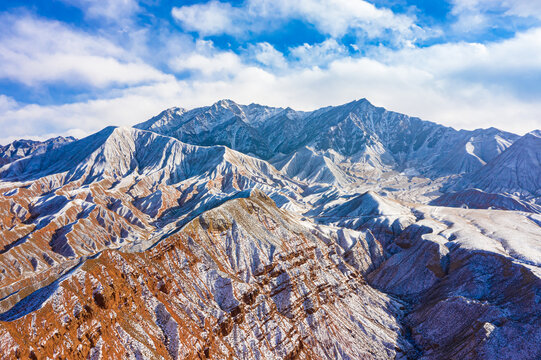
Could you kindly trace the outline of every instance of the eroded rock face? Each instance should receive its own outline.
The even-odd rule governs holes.
[[[528,221],[526,216],[502,211],[468,210],[421,207],[424,219],[406,229],[395,241],[403,250],[394,254],[367,276],[368,282],[383,292],[399,296],[410,304],[409,313],[403,322],[408,328],[422,359],[480,359],[537,359],[541,354],[541,348],[537,345],[530,346],[522,344],[537,343],[541,340],[541,304],[539,296],[541,287],[538,252],[541,245],[541,233],[536,223]],[[512,232],[506,222],[517,224]]]
[[[172,139],[137,130],[110,128],[77,142],[71,143],[48,154],[40,154],[22,159],[2,168],[2,174],[14,182],[2,181],[0,187],[0,279],[0,311],[5,311],[32,292],[49,284],[83,258],[93,256],[106,249],[131,245],[146,248],[154,242],[151,238],[175,230],[199,214],[218,205],[228,199],[249,194],[249,189],[256,187],[271,190],[289,184],[287,191],[281,191],[282,198],[295,193],[296,184],[291,183],[267,163],[223,148],[203,148],[186,145]]]
[[[6,343],[4,355],[28,357],[32,352],[51,357],[85,358],[94,354],[106,354],[108,359],[127,355],[131,358],[258,358],[262,359],[325,358],[373,358],[388,359],[413,350],[404,337],[405,331],[399,323],[401,303],[367,285],[360,271],[350,265],[338,254],[332,232],[324,232],[302,225],[295,216],[276,208],[272,201],[261,193],[255,192],[250,198],[233,200],[194,219],[179,232],[165,238],[148,251],[136,253],[108,250],[94,259],[88,260],[59,283],[40,308],[29,314],[12,314],[11,321],[1,323],[0,328]],[[364,252],[363,247],[358,246],[350,252]]]
[[[538,344],[541,337],[541,325],[539,297],[541,282],[529,269],[513,263],[501,255],[459,252],[451,259],[449,275],[438,284],[425,293],[419,304],[405,321],[413,328],[413,339],[423,350],[423,358],[430,359],[454,358],[477,359],[481,358],[498,359],[534,359],[539,357],[540,350],[538,345],[529,346],[525,344]]]

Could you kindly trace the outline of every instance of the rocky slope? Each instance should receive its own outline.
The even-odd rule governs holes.
[[[47,153],[21,159],[0,169],[0,177],[5,179],[1,184],[0,210],[2,214],[0,226],[3,235],[0,244],[0,281],[3,295],[14,294],[0,301],[0,306],[10,306],[41,284],[31,282],[60,274],[82,258],[92,256],[105,249],[123,246],[150,246],[146,242],[151,236],[171,231],[201,213],[246,190],[259,187],[283,202],[297,195],[298,187],[266,163],[223,147],[206,148],[183,144],[177,140],[140,130],[124,128],[108,128],[96,134]]]
[[[360,233],[351,233],[357,243],[353,251],[356,257],[365,259],[366,263],[352,266],[341,257],[343,250],[336,246],[337,230],[322,231],[311,225],[304,225],[291,214],[278,210],[268,197],[256,190],[249,198],[232,200],[199,216],[173,235],[163,238],[151,250],[136,253],[108,250],[84,262],[42,291],[33,293],[10,310],[0,315],[4,354],[25,357],[35,354],[52,357],[81,358],[106,356],[112,358],[130,354],[129,358],[244,358],[267,359],[320,358],[390,358],[412,350],[398,321],[403,312],[401,303],[367,285],[362,276],[382,254],[376,241],[370,245]],[[36,328],[36,324],[47,323],[45,327]]]

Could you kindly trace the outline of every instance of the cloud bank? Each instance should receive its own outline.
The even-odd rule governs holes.
[[[13,11],[0,14],[0,21],[6,30],[0,34],[0,83],[0,108],[1,144],[19,138],[44,138],[56,135],[84,136],[108,125],[130,125],[143,121],[168,107],[176,106],[189,107],[207,105],[223,98],[229,98],[241,103],[259,103],[305,110],[367,98],[376,105],[458,128],[498,127],[510,131],[522,133],[541,127],[541,28],[533,19],[541,14],[539,7],[529,2],[498,1],[498,18],[524,18],[528,26],[500,38],[455,39],[462,30],[456,30],[464,16],[478,14],[488,18],[495,8],[493,0],[454,0],[450,15],[454,19],[444,24],[424,26],[412,12],[397,13],[365,1],[302,0],[298,2],[253,0],[232,4],[213,1],[165,9],[170,18],[153,19],[151,25],[138,23],[140,15],[152,10],[147,3],[119,0],[115,5],[79,0],[65,0],[81,10],[85,19],[102,19],[105,25],[97,31],[26,11]],[[269,36],[292,21],[302,21],[319,39],[299,37],[292,43]],[[28,101],[19,94],[25,91],[36,93],[59,90],[56,94],[70,93],[69,100],[50,102]],[[120,13],[131,31],[122,34],[109,21]],[[438,41],[421,42],[438,36]],[[441,39],[441,32],[451,34]],[[12,93],[13,88],[23,89]]]

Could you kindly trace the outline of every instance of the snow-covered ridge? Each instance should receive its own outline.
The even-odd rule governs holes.
[[[361,161],[377,169],[387,166],[395,169],[416,168],[419,172],[432,176],[467,173],[477,170],[510,146],[519,136],[492,128],[472,131],[457,130],[375,107],[364,98],[344,105],[324,108],[310,112],[298,112],[288,108],[273,108],[254,104],[248,105],[239,105],[230,100],[222,100],[210,106],[189,110],[175,108],[167,110],[150,120],[135,126],[177,138],[188,143],[202,145],[224,145],[248,154],[254,154],[263,159],[270,159],[280,154],[293,155],[307,146],[322,154],[327,151],[334,151],[346,158],[341,160]]]
[[[541,205],[525,201],[509,194],[487,193],[478,189],[468,189],[452,193],[444,194],[430,203],[431,205],[453,207],[460,207],[478,209],[490,209],[513,210],[530,212],[535,213],[541,213]]]
[[[186,144],[176,139],[151,132],[132,128],[109,127],[95,134],[83,139],[35,156],[24,158],[0,168],[0,178],[4,181],[17,181],[21,182],[61,173],[67,182],[82,179],[87,183],[102,179],[108,176],[119,179],[131,175],[150,177],[156,181],[175,183],[212,172],[220,173],[230,166],[243,169],[244,173],[262,177],[271,176],[273,172],[278,175],[278,172],[265,162],[221,146],[206,147]]]
[[[505,151],[496,157],[482,168],[466,176],[458,183],[450,186],[451,190],[470,188],[477,188],[490,193],[506,193],[528,199],[541,197],[541,130],[536,130],[525,135],[516,141]]]
[[[0,147],[0,167],[6,164],[27,156],[35,155],[53,150],[55,148],[59,147],[76,140],[75,138],[70,136],[66,137],[59,136],[59,137],[52,138],[45,141],[23,140],[16,140],[9,144]]]

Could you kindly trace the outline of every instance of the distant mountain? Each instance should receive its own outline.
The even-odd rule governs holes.
[[[208,107],[197,108],[189,111],[178,108],[169,109],[136,127],[176,138],[187,143],[201,145],[224,145],[248,154],[253,154],[263,159],[268,159],[278,167],[290,164],[282,155],[290,156],[293,161],[299,151],[305,153],[308,146],[317,155],[326,156],[329,151],[337,154],[331,161],[334,166],[327,161],[320,161],[322,169],[293,174],[289,165],[287,170],[290,175],[308,180],[343,181],[344,175],[332,167],[344,168],[344,163],[354,163],[353,173],[362,174],[375,171],[414,169],[418,172],[433,177],[472,172],[480,168],[512,144],[519,136],[492,128],[484,130],[460,131],[376,107],[363,99],[339,106],[324,108],[310,112],[300,112],[287,108],[273,108],[255,104],[239,105],[230,100],[222,100]]]
[[[57,174],[62,176],[64,183],[78,180],[87,183],[108,178],[119,179],[130,175],[149,178],[156,182],[171,183],[178,183],[187,179],[216,172],[223,176],[228,172],[237,172],[253,179],[261,179],[265,182],[284,177],[265,162],[221,146],[205,147],[185,144],[173,138],[159,135],[155,133],[132,128],[122,128],[108,127],[99,132],[81,140],[72,142],[65,146],[52,149],[14,162],[0,169],[0,179],[7,181],[26,181]],[[241,181],[241,176],[236,180]]]
[[[0,166],[1,166],[27,156],[43,153],[54,149],[76,140],[74,137],[64,137],[60,136],[58,137],[52,138],[45,141],[21,140],[17,140],[9,144],[0,147]]]
[[[541,197],[541,131],[537,130],[529,133],[525,135],[516,141],[507,149],[498,156],[493,159],[482,168],[466,176],[459,182],[449,187],[452,190],[471,188],[477,188],[490,193],[505,193],[512,194],[526,198],[536,198]]]

